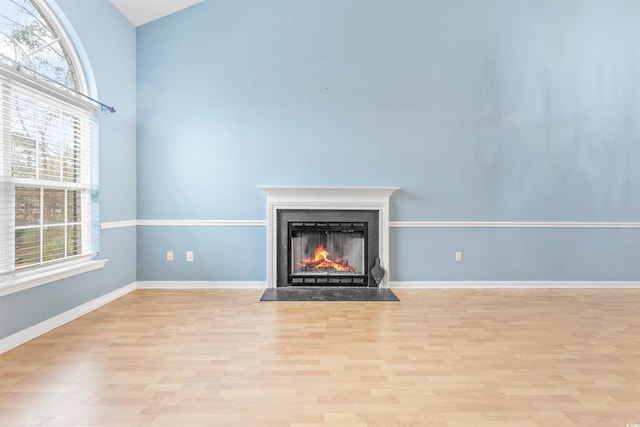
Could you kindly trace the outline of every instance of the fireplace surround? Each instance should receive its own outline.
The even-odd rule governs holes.
[[[300,285],[323,286],[377,286],[370,273],[376,257],[386,273],[379,286],[386,288],[389,276],[389,198],[398,187],[287,187],[259,186],[267,198],[267,278],[269,288]]]

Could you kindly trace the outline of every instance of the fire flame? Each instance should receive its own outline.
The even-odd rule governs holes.
[[[319,245],[315,248],[313,257],[304,257],[299,265],[305,270],[314,270],[332,268],[338,271],[355,272],[355,268],[348,264],[346,257],[339,258],[335,260],[332,260],[328,258],[330,254],[327,250],[324,245]]]

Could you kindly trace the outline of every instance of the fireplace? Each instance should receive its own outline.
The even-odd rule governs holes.
[[[389,275],[389,198],[398,187],[284,187],[258,186],[267,197],[267,286],[273,288],[283,286],[345,286],[352,287],[387,286]]]
[[[375,259],[379,257],[379,240],[378,236],[379,224],[379,214],[377,210],[350,210],[318,209],[310,210],[288,209],[278,209],[277,214],[277,234],[278,238],[277,265],[277,286],[378,286],[370,272],[374,265]]]

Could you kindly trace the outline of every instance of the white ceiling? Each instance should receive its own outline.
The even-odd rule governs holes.
[[[204,1],[205,0],[110,0],[111,3],[136,27],[147,23]]]

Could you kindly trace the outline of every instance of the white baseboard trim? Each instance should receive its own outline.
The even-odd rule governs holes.
[[[407,289],[640,289],[640,281],[393,281],[388,284],[388,288]]]
[[[640,289],[640,281],[392,281],[383,287],[402,289]],[[265,289],[269,287],[267,281],[138,281],[137,289]]]
[[[392,281],[383,287],[402,289],[640,289],[640,281]],[[138,281],[137,289],[261,289],[269,288],[267,281]]]
[[[618,228],[631,229],[635,229],[640,228],[640,222],[577,222],[529,221],[390,221],[389,226],[393,228],[570,228],[597,229],[601,228],[614,229]]]
[[[74,308],[39,323],[0,340],[0,354],[8,351],[69,322],[76,319],[133,291],[137,288],[136,283],[132,283]]]
[[[138,289],[265,289],[269,286],[266,281],[138,281],[137,284]]]

